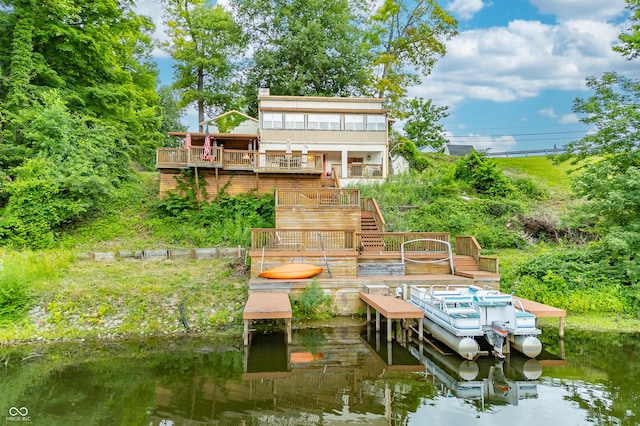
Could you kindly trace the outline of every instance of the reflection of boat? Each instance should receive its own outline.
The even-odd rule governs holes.
[[[511,295],[492,290],[485,290],[475,286],[449,286],[435,285],[433,286],[412,286],[410,302],[424,310],[425,317],[423,321],[426,330],[464,358],[472,361],[480,352],[480,347],[476,338],[483,337],[492,347],[496,356],[503,357],[502,351],[505,343],[509,343],[513,348],[529,357],[533,358],[541,352],[542,346],[537,337],[541,332],[536,326],[536,316],[526,312],[522,306],[516,303]]]
[[[277,266],[264,271],[259,274],[260,277],[274,279],[293,279],[310,278],[320,273],[324,269],[315,265],[302,263],[290,263]]]
[[[537,380],[542,372],[542,366],[537,360],[526,358],[514,352],[504,359],[494,360],[487,358],[480,358],[477,362],[463,359],[455,355],[443,355],[428,344],[418,346],[411,344],[410,349],[411,353],[423,362],[427,372],[445,387],[447,391],[462,399],[476,400],[517,405],[519,400],[537,397]]]

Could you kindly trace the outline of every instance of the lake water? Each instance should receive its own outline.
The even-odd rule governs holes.
[[[501,363],[486,357],[471,363],[429,344],[386,342],[383,337],[357,323],[346,322],[331,328],[294,330],[291,344],[286,346],[283,334],[253,334],[251,347],[243,349],[240,339],[225,343],[211,338],[178,337],[110,342],[73,343],[0,348],[0,424],[5,425],[356,425],[636,425],[640,423],[640,335],[567,331],[564,343],[558,340],[556,329],[543,330],[542,340],[546,351],[535,361],[513,354]]]

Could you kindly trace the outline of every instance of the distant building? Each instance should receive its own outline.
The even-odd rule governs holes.
[[[447,144],[445,146],[444,153],[448,155],[455,156],[461,156],[459,157],[465,156],[474,150],[473,145],[461,145]]]

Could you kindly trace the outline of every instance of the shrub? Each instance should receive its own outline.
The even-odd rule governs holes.
[[[496,196],[506,196],[512,193],[513,189],[509,182],[500,171],[497,167],[496,163],[487,157],[485,153],[473,151],[458,162],[455,172],[455,178],[468,182],[478,193]]]
[[[330,307],[331,297],[318,287],[317,279],[314,279],[311,284],[307,285],[296,301],[292,304],[293,308],[293,315],[298,318],[317,319],[327,318],[333,316],[333,312],[331,312]]]

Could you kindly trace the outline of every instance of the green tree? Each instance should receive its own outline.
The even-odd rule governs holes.
[[[404,129],[409,139],[418,147],[429,145],[437,150],[443,147],[447,142],[444,129],[438,121],[448,116],[448,107],[440,107],[433,104],[431,98],[425,101],[422,97],[417,99],[412,99],[409,103],[409,108],[407,120],[404,126]]]
[[[158,131],[162,114],[156,89],[157,71],[150,58],[152,24],[147,18],[134,14],[130,0],[101,0],[90,2],[76,0],[14,1],[0,0],[0,121],[2,128],[0,151],[1,176],[0,203],[4,208],[0,224],[0,241],[20,246],[44,247],[54,245],[56,231],[83,219],[109,201],[121,181],[131,178],[131,160],[146,166],[153,164],[155,149],[161,139]]]
[[[427,76],[439,58],[445,54],[446,50],[445,42],[456,34],[457,22],[433,0],[420,0],[413,2],[404,2],[400,0],[385,0],[375,13],[371,16],[365,38],[365,42],[371,51],[371,83],[380,98],[387,98],[395,115],[401,116],[403,99],[409,86],[419,83],[421,79],[417,71]]]
[[[159,100],[155,90],[157,73],[150,60],[151,42],[149,34],[154,27],[147,18],[135,14],[132,10],[132,2],[107,0],[88,2],[76,0],[53,0],[45,2],[4,0],[0,12],[0,74],[0,95],[8,107],[3,125],[4,143],[24,145],[20,129],[15,126],[15,118],[23,114],[22,109],[40,101],[43,93],[55,88],[67,106],[91,122],[118,124],[122,129],[129,155],[144,165],[152,164],[159,119]],[[29,155],[19,149],[18,155]]]
[[[246,39],[240,26],[236,23],[232,14],[219,5],[212,6],[205,0],[165,0],[166,8],[166,19],[169,30],[170,42],[163,45],[176,62],[174,66],[176,78],[173,87],[180,92],[179,106],[183,108],[194,103],[197,107],[199,123],[205,121],[205,113],[216,115],[227,109],[239,107],[237,98],[238,88],[235,78],[237,67],[234,58],[242,56],[246,45]]]
[[[361,42],[362,33],[358,26],[362,19],[355,12],[361,10],[360,3],[349,0],[232,0],[239,19],[250,34],[254,60],[249,64],[247,83],[247,94],[252,110],[257,108],[256,87],[268,87],[273,94],[286,95],[346,96],[364,94],[367,79],[366,68],[366,54]]]
[[[596,231],[601,237],[599,242],[610,257],[609,262],[624,270],[629,283],[635,285],[635,291],[640,280],[640,195],[640,153],[638,141],[640,137],[640,81],[624,77],[614,72],[607,72],[601,78],[587,77],[587,86],[595,93],[587,99],[575,99],[574,111],[582,115],[581,121],[590,126],[592,130],[584,137],[567,145],[567,153],[560,158],[590,159],[583,167],[584,172],[572,182],[576,195],[585,200],[572,215],[571,220],[589,231]],[[640,18],[640,2],[636,0],[627,0],[627,6],[631,12],[631,32],[619,35],[623,44],[613,48],[631,59],[636,58],[639,52],[640,38],[638,22]]]
[[[613,47],[613,50],[621,53],[630,59],[636,58],[640,53],[640,0],[626,0],[627,6],[626,6],[630,13],[631,26],[627,28],[627,32],[619,35],[618,37],[622,44]]]
[[[164,142],[163,146],[168,147],[177,146],[179,143],[176,138],[168,135],[168,132],[173,131],[185,131],[188,129],[180,122],[183,115],[182,111],[179,107],[179,96],[176,90],[168,86],[163,86],[158,88],[158,93],[160,97],[162,112],[162,122],[160,128],[160,130],[164,137]]]

